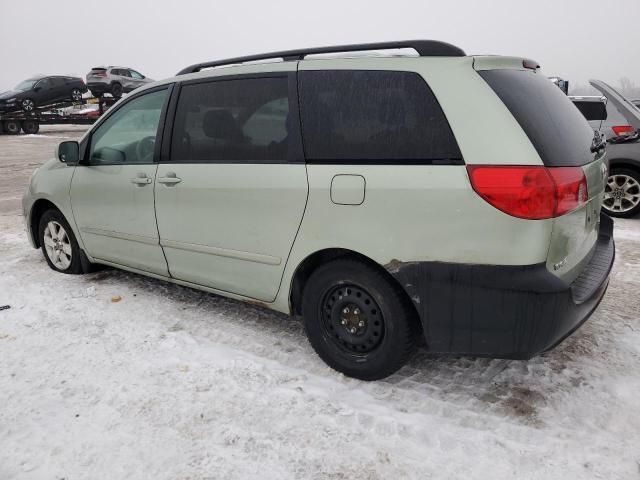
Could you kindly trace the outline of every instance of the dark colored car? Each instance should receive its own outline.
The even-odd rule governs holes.
[[[65,101],[81,101],[83,93],[87,91],[87,87],[82,79],[77,77],[63,76],[45,76],[31,78],[23,81],[12,90],[6,92],[0,93],[0,110],[5,112],[10,111],[23,110],[26,112],[32,112],[37,108],[46,106]]]
[[[609,174],[604,193],[603,208],[607,214],[617,217],[632,217],[640,213],[640,112],[616,90],[602,81],[592,80],[591,84],[604,95],[584,97],[574,96],[570,98],[588,121],[592,128],[603,133],[607,140],[606,150],[609,167]]]

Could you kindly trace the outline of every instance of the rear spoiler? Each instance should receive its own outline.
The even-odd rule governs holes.
[[[477,71],[500,69],[504,69],[531,70],[536,71],[540,69],[540,65],[537,61],[521,57],[495,56],[486,55],[484,56],[473,56],[473,68]]]

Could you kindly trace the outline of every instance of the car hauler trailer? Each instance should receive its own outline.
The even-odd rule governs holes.
[[[50,125],[73,124],[78,125],[94,123],[107,109],[118,100],[110,97],[101,97],[100,99],[96,99],[98,103],[98,109],[94,115],[81,114],[77,113],[64,113],[60,110],[71,107],[85,105],[91,102],[84,99],[80,101],[67,101],[58,103],[41,108],[37,108],[31,112],[20,111],[6,112],[0,112],[0,133],[15,135],[22,133],[29,134],[37,134],[41,125]]]

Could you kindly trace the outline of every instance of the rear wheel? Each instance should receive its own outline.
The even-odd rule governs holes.
[[[33,112],[35,109],[36,105],[33,99],[27,98],[26,98],[21,101],[21,108],[26,112]]]
[[[79,247],[72,230],[64,217],[58,210],[50,209],[43,214],[39,222],[39,240],[45,258],[50,268],[58,272],[70,274],[78,274],[83,273],[83,262],[82,253]]]
[[[76,102],[82,100],[82,92],[80,91],[81,90],[76,88],[71,90],[71,97],[72,101]]]
[[[21,127],[21,122],[16,120],[8,120],[3,123],[4,129],[5,134],[15,135],[19,134]]]
[[[39,124],[37,121],[33,120],[26,120],[22,122],[22,129],[25,134],[37,134],[39,130]]]
[[[320,357],[332,368],[349,376],[364,380],[375,380],[387,377],[403,366],[414,351],[419,330],[415,312],[402,292],[380,272],[366,263],[356,260],[336,260],[318,268],[310,277],[304,289],[302,309],[306,331],[311,344]]]
[[[123,92],[123,88],[121,84],[116,82],[111,85],[111,93],[114,98],[119,98],[121,97]]]
[[[640,212],[640,172],[630,169],[613,167],[606,183],[603,203],[603,207],[609,215],[622,218],[627,218],[635,215]]]

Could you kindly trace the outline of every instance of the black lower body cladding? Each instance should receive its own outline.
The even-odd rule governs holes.
[[[544,264],[521,266],[497,266],[458,264],[435,262],[392,262],[385,267],[400,283],[415,305],[423,325],[428,350],[432,352],[508,358],[526,359],[556,346],[579,327],[598,306],[606,290],[615,254],[613,235],[613,220],[602,213],[599,236],[592,258],[579,277],[571,284],[567,284],[549,272]]]

